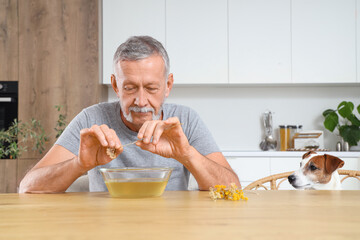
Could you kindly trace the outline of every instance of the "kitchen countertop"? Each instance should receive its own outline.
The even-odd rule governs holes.
[[[224,151],[222,152],[225,157],[301,157],[307,151]],[[332,155],[339,157],[352,157],[357,158],[355,157],[360,157],[360,151],[350,151],[346,152],[344,151],[338,152],[334,151],[331,151],[327,152],[318,152],[321,153]]]
[[[306,238],[315,239],[357,239],[360,234],[360,207],[359,203],[360,191],[244,191],[249,201],[211,200],[207,191],[166,191],[162,197],[141,199],[125,199],[111,198],[107,192],[48,194],[0,194],[0,239],[50,239],[54,240],[59,239],[157,239],[187,240],[232,239],[289,239],[293,240]]]

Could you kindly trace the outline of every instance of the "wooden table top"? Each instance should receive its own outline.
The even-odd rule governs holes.
[[[180,239],[184,240],[197,239],[285,239],[289,240],[300,239],[360,239],[360,191],[281,191],[245,191],[248,201],[211,200],[207,192],[193,191],[166,191],[162,197],[142,199],[124,199],[112,198],[106,193],[76,193],[54,194],[0,194],[0,239],[98,239]]]

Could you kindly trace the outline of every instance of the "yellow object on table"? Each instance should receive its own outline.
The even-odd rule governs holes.
[[[226,187],[225,185],[215,185],[215,187],[214,188],[210,187],[209,192],[211,199],[215,200],[220,199],[224,199],[228,200],[237,201],[241,199],[247,201],[248,199],[249,198],[245,197],[243,192],[240,188],[239,190],[235,184],[236,183],[231,183],[230,187]]]

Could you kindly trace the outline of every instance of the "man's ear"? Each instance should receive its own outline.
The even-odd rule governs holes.
[[[170,93],[173,86],[174,78],[173,80],[173,75],[171,72],[168,76],[166,85],[165,88],[166,86],[165,93],[165,97],[168,97]]]
[[[111,85],[117,96],[119,97],[118,92],[119,92],[117,84],[115,75],[113,73],[111,76]]]
[[[327,173],[331,174],[336,170],[339,168],[343,167],[344,163],[345,162],[337,157],[330,155],[324,154],[325,162],[325,169]]]

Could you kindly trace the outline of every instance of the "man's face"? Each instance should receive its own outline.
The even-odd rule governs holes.
[[[135,61],[119,61],[115,68],[115,73],[116,77],[112,75],[112,86],[120,100],[121,106],[121,116],[124,122],[131,130],[138,131],[145,121],[152,120],[162,119],[161,111],[163,102],[170,92],[173,83],[172,74],[169,75],[167,83],[165,79],[164,64],[162,57],[158,55],[154,55],[147,58]]]

